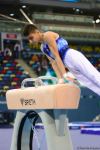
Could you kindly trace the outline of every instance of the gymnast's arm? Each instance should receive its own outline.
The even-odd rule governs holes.
[[[64,79],[62,77],[61,72],[59,72],[59,68],[58,70],[57,64],[55,60],[51,58],[46,55],[50,62],[52,66],[52,67],[56,74],[59,80],[58,79],[58,83],[64,83]],[[74,79],[70,77],[65,78],[70,81],[75,83],[75,84],[79,85],[79,82]]]
[[[62,77],[61,73],[60,73],[56,63],[55,60],[54,60],[51,58],[47,56],[47,57],[49,60],[52,66],[52,67],[56,74],[59,80],[61,80]],[[64,82],[62,79],[62,84]]]
[[[57,70],[59,70],[61,77],[62,79],[63,77],[63,76],[66,72],[66,70],[64,65],[60,57],[57,46],[55,39],[49,34],[45,34],[45,41],[47,42],[50,49],[55,58],[55,62],[57,62],[55,64],[57,65],[53,65],[53,67],[56,66]]]
[[[67,72],[63,63],[60,57],[57,46],[55,39],[51,36],[49,35],[51,34],[47,34],[46,36],[45,34],[45,39],[48,44],[49,47],[51,51],[55,58],[55,60],[52,59],[47,56],[50,61],[55,72],[56,73],[59,80],[58,83],[64,83],[65,82],[64,75],[65,73],[66,75],[66,71]],[[72,82],[76,83],[76,82],[73,78],[69,77],[66,77],[66,81],[68,81],[68,80]]]

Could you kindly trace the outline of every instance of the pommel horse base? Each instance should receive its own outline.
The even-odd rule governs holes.
[[[25,116],[29,109],[30,111],[35,110],[35,111],[40,117],[44,126],[46,137],[47,146],[48,150],[73,150],[72,142],[70,137],[68,125],[68,119],[66,114],[66,110],[69,109],[78,109],[79,102],[80,98],[80,88],[76,85],[72,83],[59,84],[49,85],[42,85],[44,84],[42,80],[48,79],[48,78],[44,76],[34,79],[25,79],[22,83],[21,89],[18,89],[8,90],[6,94],[7,103],[8,109],[19,110],[16,117],[14,127],[13,135],[12,139],[11,148],[10,150],[32,150],[32,143],[30,143],[30,134],[32,129],[31,128],[30,123],[27,119],[26,124],[24,121],[24,127],[23,132],[19,129],[22,125],[22,120]],[[25,88],[24,86],[27,81],[34,81],[35,83],[35,87],[31,87]],[[48,77],[53,81],[57,81],[57,79],[52,77]],[[20,133],[21,131],[21,141],[18,140]],[[42,150],[41,146],[39,149],[33,149],[36,150]],[[39,84],[40,86],[37,85]]]

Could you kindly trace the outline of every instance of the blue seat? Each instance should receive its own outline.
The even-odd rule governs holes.
[[[2,89],[2,86],[0,81],[0,89]]]
[[[3,80],[2,82],[0,82],[1,87],[3,87],[5,84]]]
[[[10,76],[10,74],[4,74],[4,78],[5,77],[9,78]]]
[[[23,74],[19,77],[21,78],[25,78],[28,77],[24,74]]]
[[[15,89],[15,86],[12,85],[8,88],[11,89]]]
[[[8,69],[7,74],[12,74],[12,72],[13,71],[9,70]]]
[[[8,63],[7,62],[6,67],[11,67],[11,65],[12,64]]]
[[[4,70],[2,69],[4,68],[0,66],[0,71]]]
[[[24,71],[24,68],[23,67],[19,67],[20,72],[21,71]]]
[[[19,78],[22,76],[18,74],[17,73],[16,77]]]

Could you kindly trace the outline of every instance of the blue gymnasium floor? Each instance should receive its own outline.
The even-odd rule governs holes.
[[[96,122],[98,123],[84,122],[76,122],[74,123],[69,123],[70,132],[72,140],[73,146],[73,150],[100,150],[100,123]],[[10,150],[11,139],[13,130],[13,128],[2,128],[1,126],[0,131],[0,150]],[[45,135],[44,129],[42,125],[40,124],[36,126],[36,129],[38,137],[40,142],[41,150],[47,150]],[[37,142],[36,142],[37,140],[35,136],[35,141],[32,143],[34,143],[33,150],[38,150]],[[67,150],[66,147],[65,150]]]

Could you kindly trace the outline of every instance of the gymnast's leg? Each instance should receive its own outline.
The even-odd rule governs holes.
[[[80,77],[81,79],[81,81],[87,79],[88,83],[86,83],[86,80],[85,83],[88,84],[88,88],[89,87],[89,83],[90,81],[90,86],[93,85],[97,88],[98,92],[97,94],[100,95],[100,73],[89,61],[82,53],[72,49],[70,49],[67,53],[65,57],[65,64],[66,66],[68,60],[69,65],[70,63],[72,67],[73,65],[72,71],[73,73],[73,68],[77,73],[75,74],[77,79],[77,77]],[[91,86],[90,89],[92,88]]]

